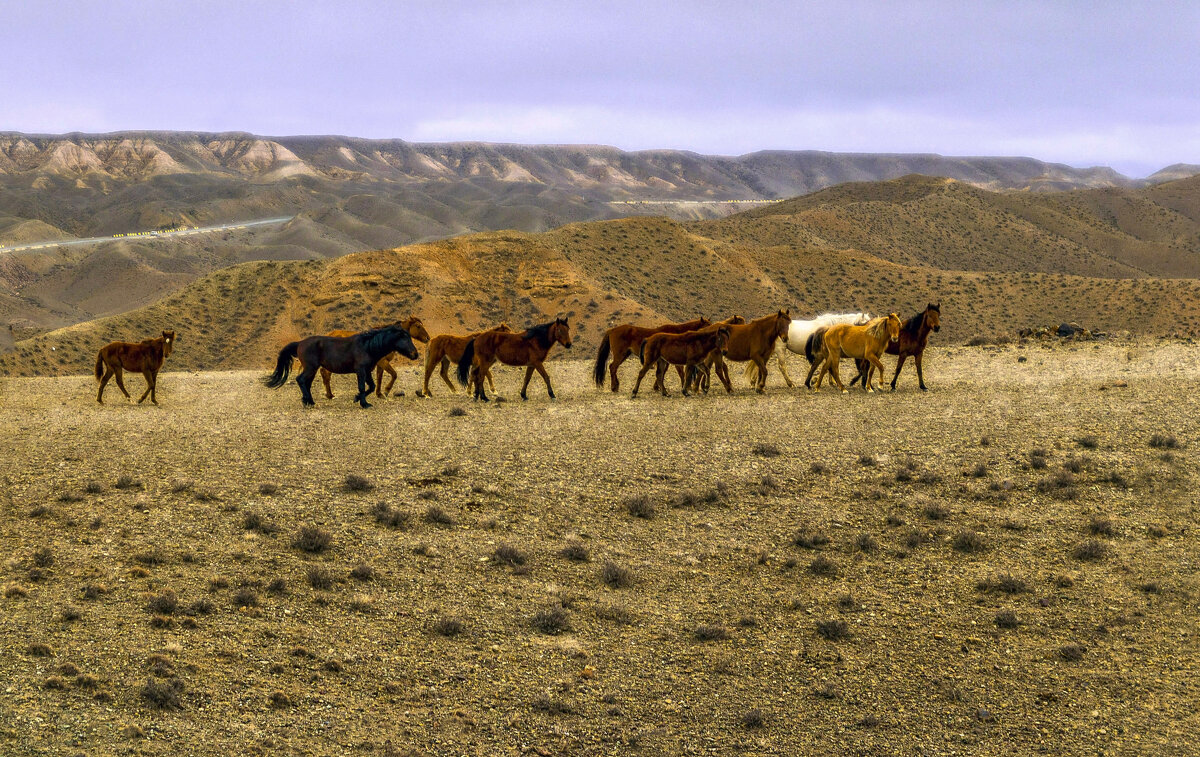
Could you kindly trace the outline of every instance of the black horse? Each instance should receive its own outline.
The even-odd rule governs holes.
[[[357,373],[359,391],[355,399],[364,409],[372,406],[365,400],[376,387],[371,373],[380,359],[394,351],[410,359],[416,359],[419,355],[408,332],[397,324],[358,333],[348,337],[313,336],[289,344],[280,351],[275,372],[263,380],[268,388],[278,388],[287,381],[293,358],[300,357],[304,370],[295,378],[302,392],[302,401],[305,406],[315,406],[311,386],[319,369],[324,368],[334,373]]]

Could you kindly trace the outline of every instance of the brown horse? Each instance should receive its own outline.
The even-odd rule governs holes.
[[[145,340],[139,343],[113,342],[99,350],[95,368],[95,375],[100,384],[97,397],[98,403],[103,404],[103,395],[106,385],[110,379],[115,378],[116,383],[128,400],[132,398],[123,383],[123,370],[142,372],[148,387],[138,401],[140,405],[149,395],[153,404],[157,405],[155,390],[157,375],[166,357],[171,354],[176,337],[174,331],[163,331],[161,336]]]
[[[381,399],[390,393],[397,377],[397,373],[390,361],[399,354],[394,352],[380,359],[375,367],[376,379],[375,395]],[[407,319],[398,322],[401,327],[408,331],[412,339],[424,343],[429,343],[430,337],[420,318],[411,314]],[[331,384],[332,372],[322,366],[320,373],[326,392],[327,399],[333,399]],[[346,330],[335,330],[328,333],[327,336],[346,337],[354,336],[357,332]],[[383,387],[383,375],[386,371],[390,376],[387,386]],[[397,396],[404,396],[402,389]]]
[[[697,391],[702,390],[707,393],[710,362],[702,361],[697,364],[686,368],[682,365],[676,365],[677,373],[684,389],[693,388]],[[739,315],[734,315],[726,319],[714,322],[697,330],[711,332],[722,325],[732,326],[746,324],[746,319]],[[660,392],[663,387],[660,380],[656,380],[653,389]],[[687,380],[689,375],[693,376],[692,381]],[[643,357],[639,355],[639,361]]]
[[[767,373],[767,360],[772,356],[776,339],[786,339],[791,322],[789,310],[781,309],[775,314],[765,316],[741,325],[730,325],[730,335],[726,352],[711,355],[704,361],[705,366],[693,372],[693,380],[700,381],[702,372],[714,368],[728,393],[733,391],[725,359],[739,362],[752,361],[757,369],[757,379],[754,383],[757,393],[764,393]]]
[[[923,379],[922,357],[931,331],[936,332],[940,331],[940,304],[930,303],[925,310],[904,322],[901,327],[898,342],[888,342],[886,350],[887,354],[897,355],[898,359],[890,390],[895,391],[899,374],[906,358],[912,356],[916,365],[920,390],[928,391]],[[858,360],[858,374],[851,380],[850,386],[863,379],[868,366]]]
[[[459,382],[467,387],[469,379],[474,382],[474,395],[477,400],[489,401],[483,389],[483,378],[492,364],[498,360],[507,365],[528,367],[520,394],[523,400],[527,399],[527,388],[534,370],[542,376],[546,384],[549,398],[555,398],[549,377],[542,364],[549,351],[556,342],[569,349],[572,344],[567,318],[558,318],[550,322],[529,328],[522,334],[491,331],[481,334],[468,342],[458,363],[456,374]]]
[[[702,317],[684,323],[666,324],[656,327],[643,327],[630,324],[622,324],[608,329],[603,336],[593,370],[595,383],[600,388],[604,388],[605,366],[611,354],[612,362],[608,369],[611,379],[611,389],[614,393],[618,391],[619,383],[617,369],[631,354],[640,354],[644,340],[657,333],[667,333],[678,334],[696,330],[708,326],[711,322],[706,318]]]
[[[481,331],[464,336],[449,334],[438,335],[429,341],[425,366],[424,391],[418,392],[418,396],[432,397],[429,382],[436,366],[440,366],[440,376],[453,393],[456,389],[447,372],[452,361],[456,366],[468,343],[485,332]],[[511,333],[511,328],[503,322],[491,330],[499,332]],[[494,393],[495,389],[490,369],[484,373],[484,377]]]
[[[838,324],[814,334],[814,342],[820,333],[821,345],[814,345],[814,356],[823,350],[825,357],[813,391],[818,391],[827,372],[832,376],[838,387],[844,394],[847,390],[840,380],[839,364],[842,356],[863,359],[870,363],[864,383],[867,392],[872,392],[871,379],[875,370],[881,378],[884,371],[879,358],[889,341],[894,342],[899,339],[900,319],[894,312],[886,316],[877,318],[864,325]]]
[[[731,326],[720,324],[714,329],[686,332],[682,334],[661,333],[652,335],[644,341],[642,351],[643,364],[636,381],[631,397],[636,397],[643,378],[653,365],[656,369],[655,388],[659,389],[664,397],[668,395],[665,385],[664,376],[670,364],[683,367],[685,374],[714,353],[724,354],[729,340]],[[685,379],[682,392],[685,396],[689,395],[688,383]]]

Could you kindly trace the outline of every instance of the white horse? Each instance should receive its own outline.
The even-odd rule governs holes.
[[[775,358],[780,372],[789,387],[795,386],[787,372],[786,365],[788,351],[802,356],[806,355],[806,344],[810,336],[818,329],[838,324],[862,325],[871,320],[871,314],[859,312],[857,313],[826,313],[809,320],[792,320],[790,325],[786,342],[777,339],[775,349]],[[745,376],[753,384],[757,378],[757,366],[750,361],[745,368]]]

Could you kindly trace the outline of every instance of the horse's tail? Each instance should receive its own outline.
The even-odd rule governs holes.
[[[594,367],[594,380],[597,387],[603,388],[605,381],[605,369],[609,359],[610,353],[610,342],[606,333],[602,339],[598,352]]]
[[[98,352],[95,368],[95,376],[97,381],[102,380],[105,366],[103,355],[103,349]]]
[[[744,375],[748,382],[755,383],[757,380],[758,369],[757,364],[752,361],[748,361],[744,370]]]
[[[815,362],[817,354],[822,350],[825,331],[825,329],[818,329],[811,334],[806,341],[805,346],[805,354],[806,358],[810,364]]]
[[[471,369],[475,353],[475,339],[471,339],[464,348],[463,354],[457,364],[456,377],[459,383],[465,387],[468,386]]]
[[[273,374],[263,379],[265,385],[269,388],[277,388],[283,385],[287,380],[290,371],[292,359],[297,356],[299,341],[288,344],[284,347],[279,354],[276,368]]]
[[[639,362],[644,365],[645,361],[644,357],[645,355],[646,340],[643,340],[639,346],[638,354]]]

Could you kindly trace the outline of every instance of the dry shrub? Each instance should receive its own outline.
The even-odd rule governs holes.
[[[558,554],[565,559],[575,562],[587,562],[590,558],[590,554],[587,548],[582,542],[573,540],[569,542],[560,550]]]
[[[527,554],[515,546],[510,544],[505,543],[496,547],[492,556],[494,561],[502,565],[506,565],[513,567],[524,566],[528,562],[528,558]]]
[[[635,518],[650,519],[656,515],[656,507],[649,497],[645,495],[639,495],[624,499],[622,504],[627,513]]]
[[[601,578],[602,582],[612,588],[625,588],[631,585],[634,579],[634,575],[632,571],[618,565],[614,562],[610,560],[605,562],[601,570]]]
[[[1073,548],[1070,555],[1077,560],[1086,561],[1098,561],[1104,559],[1108,553],[1108,548],[1104,543],[1094,539],[1089,539],[1080,543]]]
[[[463,620],[457,617],[451,616],[442,616],[432,624],[432,630],[437,634],[446,637],[452,637],[460,635],[465,629],[465,624]]]
[[[185,684],[181,679],[173,678],[166,680],[157,680],[150,678],[142,688],[140,693],[143,700],[154,708],[174,710],[182,708],[182,696],[186,688]]]
[[[293,546],[306,552],[316,554],[323,553],[331,546],[333,537],[330,532],[318,526],[312,525],[304,525],[299,531],[293,542]]]
[[[535,614],[531,621],[533,627],[541,633],[555,635],[571,630],[570,614],[560,605],[553,605]]]
[[[986,546],[984,538],[978,533],[972,530],[962,530],[954,538],[952,544],[953,548],[957,551],[968,554],[977,553],[983,551]]]
[[[828,640],[839,640],[847,638],[850,634],[850,630],[848,624],[844,621],[840,619],[828,619],[817,622],[815,627],[818,635]]]
[[[349,474],[344,478],[343,487],[346,492],[369,492],[375,489],[375,484],[368,479],[362,476],[354,474]]]
[[[702,642],[720,641],[729,639],[730,635],[729,631],[725,626],[717,624],[703,624],[696,627],[693,632],[693,638]]]
[[[995,613],[993,620],[996,626],[1003,629],[1013,629],[1019,627],[1019,620],[1017,614],[1012,609],[1001,609]]]

